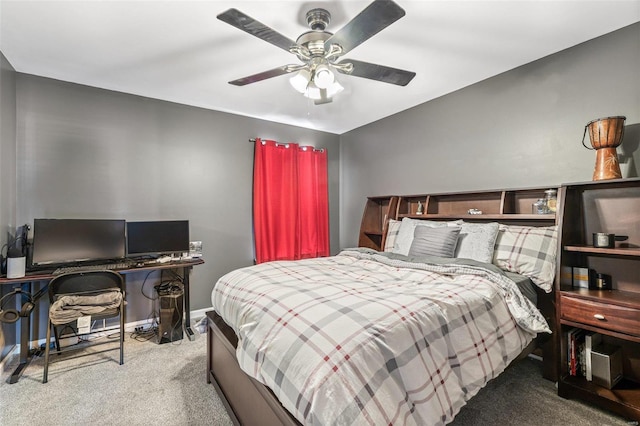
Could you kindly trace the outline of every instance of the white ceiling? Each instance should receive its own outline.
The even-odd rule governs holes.
[[[219,13],[234,7],[293,40],[308,29],[304,16],[309,9],[320,6],[331,11],[332,20],[327,30],[335,32],[367,6],[371,1],[114,1],[14,1],[0,0],[0,49],[17,71],[102,88],[340,134],[585,41],[640,21],[640,0],[499,1],[395,0],[407,12],[404,17],[348,53],[347,57],[417,72],[417,76],[406,88],[338,73],[338,79],[346,89],[331,103],[317,106],[292,89],[285,75],[241,87],[229,85],[228,81],[299,61],[293,55],[215,18]]]

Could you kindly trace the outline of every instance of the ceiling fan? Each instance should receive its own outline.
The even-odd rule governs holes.
[[[303,63],[286,65],[228,82],[233,85],[242,86],[285,74],[298,72],[291,80],[292,86],[301,93],[314,100],[316,105],[331,102],[334,95],[342,90],[342,86],[335,79],[334,70],[340,73],[402,86],[406,86],[416,74],[412,72],[386,66],[350,59],[338,59],[353,49],[405,15],[405,11],[392,0],[375,0],[348,23],[334,34],[326,30],[331,18],[330,12],[321,8],[315,8],[307,12],[306,17],[310,30],[302,34],[294,41],[234,8],[219,14],[217,18],[252,35],[270,43],[295,55]]]

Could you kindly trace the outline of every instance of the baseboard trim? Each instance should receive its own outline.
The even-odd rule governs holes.
[[[5,371],[6,366],[13,364],[14,359],[20,355],[20,344],[14,344],[12,349],[7,354],[0,362],[0,371]],[[136,327],[148,325],[155,323],[158,319],[145,319],[141,320],[125,323],[125,332],[134,332]],[[207,315],[205,313],[214,309],[210,307],[197,310],[190,311],[190,318],[192,323],[198,321]],[[101,328],[96,328],[95,331],[99,337],[103,334],[107,335],[109,331],[117,330],[119,327],[117,325]],[[43,338],[36,341],[29,341],[29,348],[39,348],[44,344],[47,338]],[[72,339],[73,337],[68,338]]]
[[[206,316],[206,313],[213,310],[215,308],[211,307],[207,307],[209,308],[198,309],[200,310],[191,311],[191,317],[192,321],[195,320],[197,321]]]

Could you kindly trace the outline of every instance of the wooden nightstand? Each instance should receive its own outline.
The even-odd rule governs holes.
[[[617,180],[589,182],[563,185],[560,192],[560,265],[563,279],[557,281],[556,296],[558,321],[560,329],[556,336],[559,351],[559,371],[558,394],[566,398],[580,398],[635,420],[640,420],[640,179],[622,179]],[[570,343],[566,333],[575,328],[600,334],[604,342],[620,347],[623,355],[623,380],[611,389],[597,385],[579,374],[573,375],[570,370]],[[571,284],[571,268],[585,268],[612,276],[611,289],[577,288]],[[594,247],[592,234],[599,232],[627,236],[626,240],[608,248]]]

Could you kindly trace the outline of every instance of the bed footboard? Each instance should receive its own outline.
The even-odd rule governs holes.
[[[267,387],[245,374],[240,368],[236,360],[235,349],[237,345],[237,339],[231,328],[213,310],[207,313],[208,319],[207,346],[207,383],[213,384],[235,425],[259,425],[263,426],[300,425],[280,403],[275,396]]]
[[[233,331],[215,311],[211,311],[206,313],[208,318],[207,347],[207,370],[206,374],[207,382],[213,384],[233,422],[237,425],[284,426],[300,426],[299,422],[283,407],[272,392],[265,386],[246,374],[240,369],[236,357],[237,337]],[[554,339],[544,336],[539,336],[538,349],[542,349],[544,362],[543,377],[554,381],[557,374],[556,370],[553,343]],[[520,358],[528,355],[536,345],[535,339],[523,352]],[[550,299],[549,295],[543,297]]]

